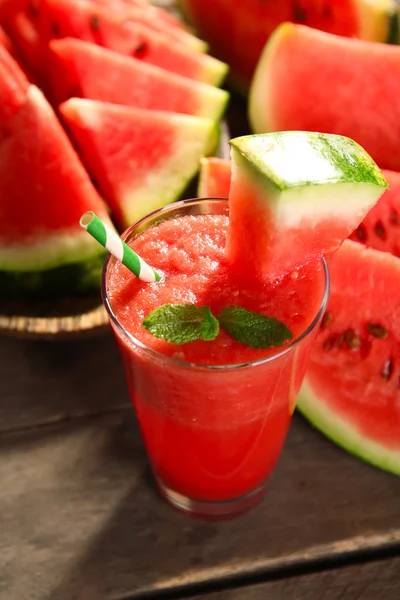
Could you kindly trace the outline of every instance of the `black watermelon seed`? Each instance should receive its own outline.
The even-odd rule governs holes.
[[[355,233],[358,239],[361,243],[365,243],[367,238],[367,234],[365,226],[361,224],[356,230]]]
[[[90,26],[93,31],[98,31],[100,27],[100,20],[98,16],[96,15],[94,15],[91,17]]]
[[[393,372],[393,363],[391,359],[389,359],[384,362],[381,372],[381,377],[387,381],[389,380]]]
[[[360,338],[355,332],[353,329],[350,329],[345,332],[345,340],[347,345],[350,350],[355,350],[359,348],[361,344],[361,342]]]
[[[326,312],[323,317],[321,323],[321,328],[328,328],[331,324],[333,320],[333,317],[332,313],[328,312]]]
[[[340,348],[343,346],[345,340],[346,334],[346,332],[344,332],[339,335],[336,342],[337,347]]]
[[[329,351],[334,347],[335,343],[335,337],[328,337],[325,341],[323,345],[323,350],[328,351]]]
[[[330,6],[329,7],[326,3],[323,8],[322,13],[323,17],[328,18],[328,19],[332,17],[332,14]]]
[[[299,3],[298,0],[294,0],[293,5],[293,17],[296,22],[300,22],[301,23],[305,21],[306,19],[306,13]]]
[[[39,12],[39,10],[37,4],[37,0],[33,0],[28,4],[27,8],[29,16],[33,17],[31,18],[35,18],[38,16]]]
[[[141,57],[145,54],[148,49],[148,46],[146,42],[142,42],[134,49],[133,54],[136,57]]]
[[[382,222],[383,221],[378,220],[375,225],[374,229],[377,236],[381,239],[385,239],[386,237],[386,231]]]
[[[374,337],[378,339],[386,339],[388,335],[388,332],[382,325],[374,323],[368,323],[367,328],[368,332]]]
[[[400,226],[400,217],[396,210],[394,209],[392,209],[390,213],[390,217],[389,217],[391,225]]]
[[[54,37],[59,37],[60,35],[60,28],[57,22],[53,21],[51,23],[51,31]]]

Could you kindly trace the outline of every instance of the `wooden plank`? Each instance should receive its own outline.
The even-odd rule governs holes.
[[[89,339],[81,339],[74,341],[45,342],[17,340],[4,337],[0,339],[0,431],[43,424],[69,418],[112,410],[130,405],[129,395],[125,384],[119,359],[112,335],[108,333]]]
[[[400,600],[400,557],[376,562],[345,567],[322,572],[284,579],[257,585],[192,597],[195,600],[291,600],[295,599],[308,600]]]
[[[0,600],[65,600],[118,599],[212,582],[271,575],[287,568],[309,570],[315,561],[342,560],[357,553],[400,549],[400,479],[381,472],[349,456],[314,431],[299,417],[295,418],[286,446],[266,498],[256,510],[235,521],[220,523],[201,523],[183,516],[162,502],[154,492],[139,435],[132,413],[129,409],[117,414],[49,426],[23,432],[3,433],[0,441]]]

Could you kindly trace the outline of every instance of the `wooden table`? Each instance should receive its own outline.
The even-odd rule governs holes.
[[[195,598],[199,600],[360,600],[400,600],[400,478],[385,474],[351,457],[313,430],[301,417],[296,415],[283,453],[266,498],[256,510],[235,521],[220,523],[200,523],[179,514],[161,501],[154,490],[111,333],[99,338],[77,342],[40,343],[0,338],[0,600],[119,600],[131,598]]]

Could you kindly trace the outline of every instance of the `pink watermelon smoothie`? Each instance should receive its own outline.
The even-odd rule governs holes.
[[[110,258],[105,278],[108,306],[132,397],[146,447],[157,479],[164,486],[192,499],[211,502],[226,501],[242,497],[262,487],[277,461],[286,435],[316,327],[305,336],[305,331],[318,321],[325,288],[325,273],[322,265],[309,264],[274,281],[254,281],[228,263],[225,256],[225,248],[228,214],[202,214],[173,218],[146,230],[131,242],[131,246],[150,264],[164,274],[163,282],[152,284],[140,282],[122,264]],[[166,303],[193,303],[199,306],[209,305],[215,315],[228,306],[239,306],[279,319],[291,329],[294,339],[287,347],[263,350],[248,347],[236,341],[222,330],[214,341],[198,341],[178,346],[155,337],[142,327],[142,320],[152,310]],[[218,201],[226,208],[227,201]]]

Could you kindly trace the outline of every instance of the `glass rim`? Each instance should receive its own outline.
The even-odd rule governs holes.
[[[208,371],[235,370],[259,366],[273,361],[289,353],[299,345],[314,329],[323,315],[328,301],[330,289],[330,279],[328,267],[325,258],[321,256],[325,284],[323,296],[318,310],[311,322],[302,333],[287,345],[270,355],[251,361],[222,365],[209,365],[184,361],[164,354],[146,345],[129,332],[119,321],[112,308],[109,301],[106,286],[108,268],[112,257],[110,254],[106,260],[102,272],[101,291],[103,302],[110,319],[120,333],[125,337],[135,346],[148,355],[176,366],[192,369],[196,369]],[[125,241],[134,230],[138,229],[148,221],[164,214],[175,211],[186,206],[195,206],[203,202],[222,203],[228,207],[228,198],[203,197],[182,200],[169,204],[146,215],[132,224],[120,236]]]

